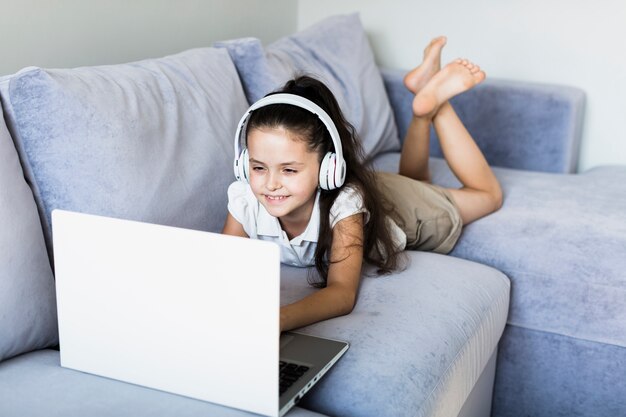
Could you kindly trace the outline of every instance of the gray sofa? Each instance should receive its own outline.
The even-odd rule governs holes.
[[[454,100],[453,104],[487,156],[503,186],[505,194],[503,209],[466,227],[451,256],[412,252],[408,269],[377,278],[366,268],[356,308],[351,314],[306,327],[302,331],[351,341],[352,348],[289,415],[372,416],[486,416],[491,412],[494,416],[625,415],[626,391],[622,379],[626,353],[625,264],[626,242],[626,167],[601,167],[575,175],[585,96],[577,88],[491,80]],[[56,70],[31,68],[0,78],[0,101],[4,118],[0,126],[0,416],[150,416],[249,415],[240,411],[60,367],[52,259],[50,211],[60,208],[209,231],[219,231],[226,214],[226,188],[232,180],[233,129],[249,102],[277,87],[294,72],[309,72],[322,78],[332,87],[362,139],[368,157],[377,169],[396,171],[401,139],[410,118],[410,95],[402,88],[402,71],[377,69],[358,16],[337,16],[264,48],[256,39],[240,39],[167,57],[121,65]],[[316,290],[307,284],[307,270],[282,267],[281,304]],[[455,185],[433,137],[431,158],[434,183]]]

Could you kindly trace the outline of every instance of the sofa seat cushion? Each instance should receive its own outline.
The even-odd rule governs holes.
[[[12,77],[7,91],[2,91],[8,123],[43,218],[45,235],[50,238],[50,212],[57,208],[203,230],[220,231],[226,216],[225,191],[232,180],[233,140],[236,124],[248,105],[236,71],[227,51],[214,48],[200,48],[165,57],[125,64],[67,69],[27,68]]]
[[[227,48],[240,75],[248,100],[252,103],[280,87],[297,75],[310,75],[324,82],[333,92],[347,120],[355,127],[367,155],[373,156],[383,152],[399,150],[400,146],[396,125],[380,72],[377,66],[365,32],[358,14],[332,16],[293,35],[282,38],[264,48],[257,38],[246,38],[217,43],[216,46]]]
[[[0,416],[56,417],[140,417],[144,416],[148,417],[199,417],[209,416],[242,417],[257,415],[246,412],[172,394],[60,367],[59,352],[54,350],[41,350],[19,356],[0,364]],[[323,415],[296,407],[287,415],[297,417],[310,417]]]
[[[626,167],[603,167],[578,175],[547,174],[500,169],[496,171],[504,189],[505,198],[502,210],[466,228],[465,235],[454,250],[453,255],[494,266],[507,274],[512,280],[514,289],[509,324],[594,341],[626,347]]]
[[[409,262],[405,270],[386,276],[364,276],[357,303],[351,314],[305,327],[302,332],[348,341],[352,345],[342,358],[302,401],[302,405],[309,409],[331,415],[370,416],[456,416],[460,410],[497,346],[506,322],[509,296],[509,281],[502,273],[490,267],[448,256],[422,252],[406,252]],[[282,270],[281,304],[292,302],[316,290],[307,284],[309,270],[285,266]]]
[[[626,347],[626,166],[607,166],[596,168],[581,174],[556,174],[493,168],[504,190],[504,204],[500,210],[465,227],[461,237],[451,255],[490,265],[504,272],[512,280],[512,294],[509,324],[550,333],[555,333],[575,338]],[[455,187],[459,184],[442,159],[431,158],[433,182]],[[399,154],[388,154],[377,161],[378,168],[390,171],[397,170]]]
[[[41,225],[32,193],[25,180],[15,147],[2,117],[0,117],[0,361],[21,353],[56,345],[58,341],[53,277],[45,246]],[[0,87],[6,82],[0,79]],[[0,104],[0,116],[3,108]]]

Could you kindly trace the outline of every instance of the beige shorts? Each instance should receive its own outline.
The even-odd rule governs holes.
[[[447,253],[451,251],[456,243],[462,231],[462,220],[457,207],[449,191],[441,187],[409,178],[401,175],[382,172],[376,172],[377,181],[385,199],[393,210],[392,216],[394,220],[407,236],[407,249]]]

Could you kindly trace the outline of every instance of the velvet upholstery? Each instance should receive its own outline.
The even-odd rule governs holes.
[[[56,345],[58,341],[56,306],[54,294],[54,282],[44,242],[41,225],[32,193],[26,182],[11,138],[2,117],[0,119],[0,361],[21,353]]]
[[[453,255],[491,265],[506,273],[516,284],[509,319],[510,324],[568,336],[626,347],[626,167],[606,167],[576,176],[552,175],[500,171],[498,175],[505,190],[505,201],[503,210],[465,228],[464,237],[453,251]],[[511,236],[515,236],[515,243],[511,242]],[[536,216],[540,207],[541,216]]]
[[[504,194],[503,207],[495,213],[466,226],[451,255],[490,265],[504,272],[514,282],[508,324],[626,347],[626,237],[626,167],[598,167],[579,175],[550,174],[498,168],[493,169],[502,186]],[[431,158],[433,182],[454,188],[459,184],[442,159]],[[400,156],[391,156],[376,161],[380,170],[396,171]]]
[[[255,102],[266,94],[277,89],[290,79],[299,74],[311,75],[323,81],[333,92],[346,118],[355,128],[360,138],[366,154],[372,157],[384,152],[400,150],[396,126],[380,72],[374,61],[374,57],[358,15],[351,15],[330,17],[304,30],[280,39],[264,48],[256,38],[247,38],[224,42],[218,42],[215,46],[227,48],[237,68],[249,101]]]
[[[220,231],[226,216],[226,205],[216,195],[225,196],[227,187],[232,180],[233,132],[247,105],[237,74],[226,51],[203,47],[167,57],[117,65],[53,70],[29,68],[12,77],[5,97],[12,136],[16,142],[44,222],[45,237],[50,238],[50,212],[56,208],[204,230]]]

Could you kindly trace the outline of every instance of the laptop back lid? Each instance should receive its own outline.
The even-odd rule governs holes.
[[[56,210],[52,214],[61,362],[62,366],[270,416],[278,415],[278,382],[280,263],[279,247],[271,243],[211,233]]]

